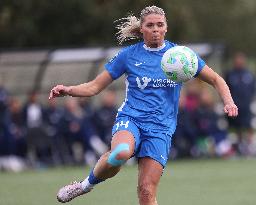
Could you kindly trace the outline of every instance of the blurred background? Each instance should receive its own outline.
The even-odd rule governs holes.
[[[111,131],[117,110],[124,98],[124,83],[122,78],[113,83],[109,88],[99,95],[91,98],[66,98],[48,101],[48,95],[51,88],[57,84],[73,85],[89,81],[104,69],[104,64],[122,48],[116,41],[114,21],[126,16],[131,12],[138,16],[145,6],[154,5],[164,8],[168,21],[168,33],[166,38],[171,41],[191,47],[215,70],[224,77],[229,86],[234,99],[239,108],[240,113],[237,119],[227,119],[223,112],[223,106],[216,92],[203,83],[196,80],[186,83],[182,91],[178,124],[177,130],[173,138],[173,145],[170,158],[175,159],[198,159],[256,157],[256,103],[255,92],[256,46],[255,42],[256,30],[255,18],[256,14],[256,0],[212,0],[208,1],[200,0],[191,1],[187,0],[155,0],[150,1],[134,0],[54,0],[50,1],[40,0],[25,0],[21,1],[7,0],[1,0],[0,5],[0,169],[7,171],[53,167],[63,165],[84,165],[93,166],[100,155],[108,149],[111,137]]]

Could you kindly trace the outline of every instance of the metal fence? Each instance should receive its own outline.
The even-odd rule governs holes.
[[[80,48],[66,49],[32,50],[2,51],[0,54],[0,84],[6,88],[10,95],[18,97],[23,101],[25,100],[28,93],[35,90],[40,94],[40,98],[43,103],[46,102],[48,93],[52,86],[59,84],[72,85],[86,82],[92,79],[100,72],[104,69],[104,64],[117,53],[121,49],[120,47],[104,48]],[[214,62],[215,68],[219,69],[223,52],[223,47],[218,45],[202,44],[192,44],[188,46],[194,50],[209,63]],[[119,98],[118,103],[122,101],[124,96],[123,91],[125,87],[122,79],[116,81],[111,85],[118,93]]]

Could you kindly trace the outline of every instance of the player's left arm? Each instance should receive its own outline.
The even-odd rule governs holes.
[[[222,77],[219,75],[209,67],[206,65],[205,65],[198,75],[198,78],[211,85],[216,89],[223,101],[224,105],[224,112],[230,117],[236,117],[238,114],[238,109],[234,102],[232,97],[228,86]]]

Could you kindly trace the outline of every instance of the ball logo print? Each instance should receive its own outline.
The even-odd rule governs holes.
[[[193,51],[189,48],[185,46],[176,46],[167,50],[164,54],[161,61],[161,67],[167,77],[168,78],[176,82],[185,82],[193,78],[195,75],[198,69],[198,60],[197,56],[194,51]]]

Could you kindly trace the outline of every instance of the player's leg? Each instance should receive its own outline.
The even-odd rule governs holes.
[[[135,140],[132,133],[126,130],[120,130],[115,133],[112,139],[111,146],[111,150],[108,152],[102,155],[98,162],[96,163],[95,167],[90,174],[84,181],[80,182],[76,182],[66,186],[60,189],[57,195],[57,199],[61,202],[65,203],[75,198],[76,197],[89,192],[97,184],[103,182],[103,181],[116,175],[120,170],[122,165],[133,155],[135,147]]]
[[[111,150],[102,156],[91,173],[96,178],[100,181],[104,181],[105,179],[110,178],[114,176],[119,172],[122,165],[134,154],[135,150],[135,141],[138,146],[140,139],[139,140],[140,132],[137,126],[127,118],[119,118],[116,122],[113,128],[113,132],[114,134],[111,143]],[[91,185],[94,182],[90,182],[90,178],[88,178]]]
[[[151,158],[147,157],[142,157],[144,158],[139,158],[139,165],[138,186],[137,190],[138,194],[139,202],[140,205],[157,205],[156,195],[157,191],[157,189],[163,170],[163,166],[158,162]]]
[[[169,134],[166,134],[152,131],[148,131],[142,130],[141,132],[141,136],[140,149],[136,153],[136,155],[139,159],[139,168],[138,189],[138,193],[139,201],[140,205],[157,205],[156,196],[158,184],[164,168],[167,162],[170,150],[171,138]]]
[[[121,130],[121,131],[116,132],[113,137],[111,143],[111,151],[110,151],[106,153],[100,158],[93,171],[94,175],[99,179],[104,180],[112,177],[116,175],[120,170],[122,165],[133,155],[135,147],[135,140],[133,136],[129,131],[125,130]]]

